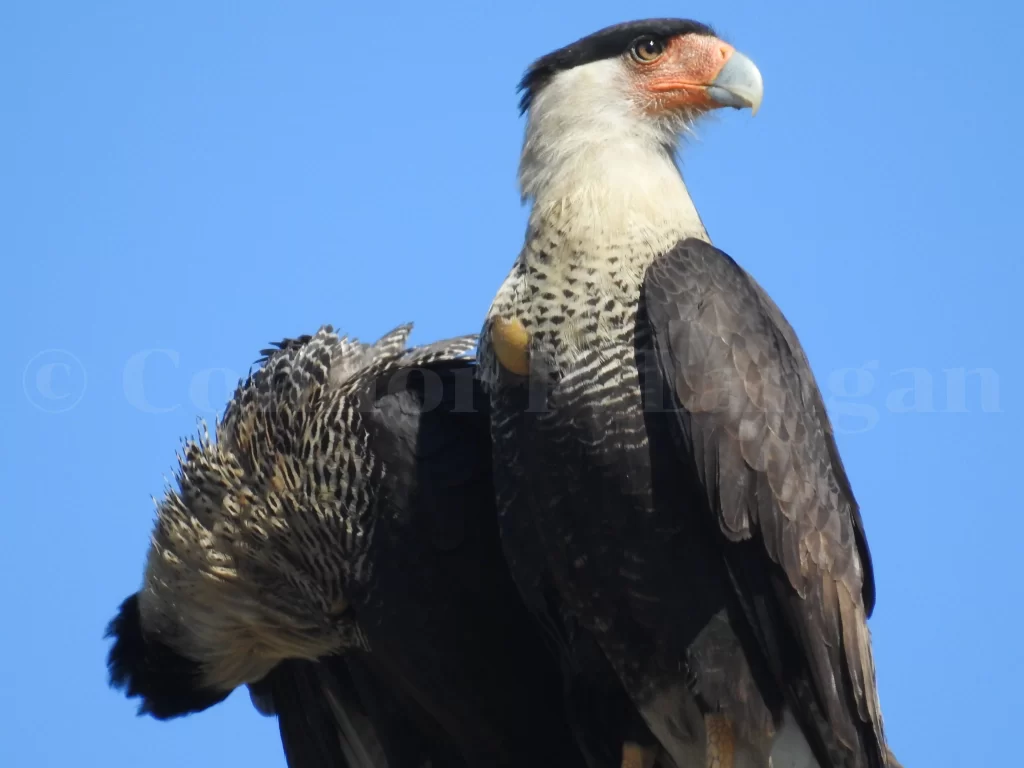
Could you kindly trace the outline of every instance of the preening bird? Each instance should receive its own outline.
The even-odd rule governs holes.
[[[875,603],[875,585],[864,526],[810,364],[791,325],[757,282],[727,254],[712,245],[675,161],[680,138],[702,115],[721,107],[759,109],[764,88],[757,66],[703,24],[691,20],[660,19],[624,23],[600,31],[536,60],[520,83],[527,122],[519,172],[522,196],[532,204],[524,246],[493,302],[481,334],[478,372],[490,392],[495,478],[503,540],[512,571],[537,617],[568,616],[601,648],[656,740],[626,746],[649,765],[659,744],[678,768],[752,766],[882,768],[888,760],[867,619]]]
[[[206,435],[185,444],[174,487],[160,502],[141,589],[124,601],[108,632],[115,639],[108,660],[112,684],[142,700],[140,711],[162,719],[205,710],[245,684],[261,712],[277,715],[288,763],[293,768],[419,768],[584,766],[565,715],[558,662],[522,602],[502,557],[494,508],[487,401],[473,375],[475,335],[406,349],[410,326],[402,326],[371,345],[337,336],[328,325],[314,335],[281,342],[236,391],[212,440]]]

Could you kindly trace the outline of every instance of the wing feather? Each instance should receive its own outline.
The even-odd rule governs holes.
[[[249,686],[254,704],[263,715],[277,715],[283,748],[289,768],[319,768],[324,765],[340,768],[387,768],[388,762],[375,730],[363,708],[341,657],[333,657],[319,662],[294,659],[283,661],[261,681]]]
[[[874,605],[874,585],[870,558],[860,514],[839,455],[825,408],[807,359],[791,327],[761,287],[725,253],[702,241],[688,238],[653,263],[645,275],[642,309],[652,330],[658,376],[672,389],[677,400],[677,424],[726,542],[758,538],[769,560],[781,569],[775,610],[747,612],[753,623],[780,620],[799,653],[812,694],[803,706],[820,711],[841,742],[854,749],[860,741],[871,755],[863,765],[881,765],[884,743],[866,618]],[[753,627],[755,637],[778,638],[778,627]],[[742,551],[725,545],[726,560]]]

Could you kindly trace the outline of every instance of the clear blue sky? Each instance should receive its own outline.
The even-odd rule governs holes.
[[[686,178],[713,238],[766,285],[801,335],[836,421],[841,449],[864,513],[880,589],[872,625],[883,708],[891,741],[907,768],[1016,764],[1024,667],[1020,468],[1022,431],[1020,57],[1023,10],[1009,3],[641,2],[436,2],[34,2],[0,10],[0,295],[3,431],[0,575],[1,636],[0,765],[283,766],[275,722],[257,716],[243,692],[206,714],[165,725],[134,716],[134,706],[106,688],[104,627],[123,597],[139,585],[153,512],[180,438],[220,411],[234,383],[270,340],[314,330],[325,321],[368,339],[407,319],[416,321],[415,341],[475,331],[520,245],[525,218],[514,183],[522,132],[514,86],[531,59],[611,22],[656,15],[689,16],[710,23],[760,66],[767,90],[760,115],[731,112],[705,123],[684,157]]]

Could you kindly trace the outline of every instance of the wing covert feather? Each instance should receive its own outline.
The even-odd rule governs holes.
[[[791,327],[761,287],[727,255],[704,241],[688,239],[654,261],[645,274],[642,307],[652,331],[656,372],[676,397],[676,424],[725,540],[761,539],[766,554],[781,568],[792,591],[778,593],[779,613],[801,650],[819,704],[843,741],[856,740],[857,727],[846,713],[850,707],[884,745],[866,617],[874,604],[874,585],[870,559],[859,511],[837,450],[828,416],[808,361]]]
[[[720,525],[728,538],[747,538],[757,532],[770,532],[764,543],[773,559],[784,567],[794,589],[805,597],[809,579],[826,572],[855,594],[862,592],[866,581],[866,549],[854,534],[856,503],[837,457],[830,425],[823,421],[824,411],[811,369],[793,333],[759,286],[724,253],[701,241],[687,240],[659,259],[649,268],[645,282],[645,301],[661,365],[693,427],[693,440],[702,442],[704,482],[718,483]],[[707,453],[716,455],[717,477],[706,476]],[[768,489],[772,498],[762,498]]]

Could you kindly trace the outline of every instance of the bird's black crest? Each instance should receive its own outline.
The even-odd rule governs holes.
[[[665,38],[694,33],[709,35],[715,34],[711,27],[695,21],[683,19],[649,19],[622,23],[604,28],[536,60],[530,67],[517,88],[522,94],[520,104],[521,115],[528,110],[536,93],[557,73],[582,65],[620,55],[640,36],[653,35]]]
[[[225,699],[231,691],[216,691],[202,686],[201,671],[196,663],[179,655],[155,638],[146,636],[142,628],[137,594],[133,594],[124,601],[117,616],[109,624],[106,636],[115,640],[108,657],[109,685],[123,691],[128,698],[142,698],[138,714],[149,714],[158,719],[167,719],[201,711]]]

